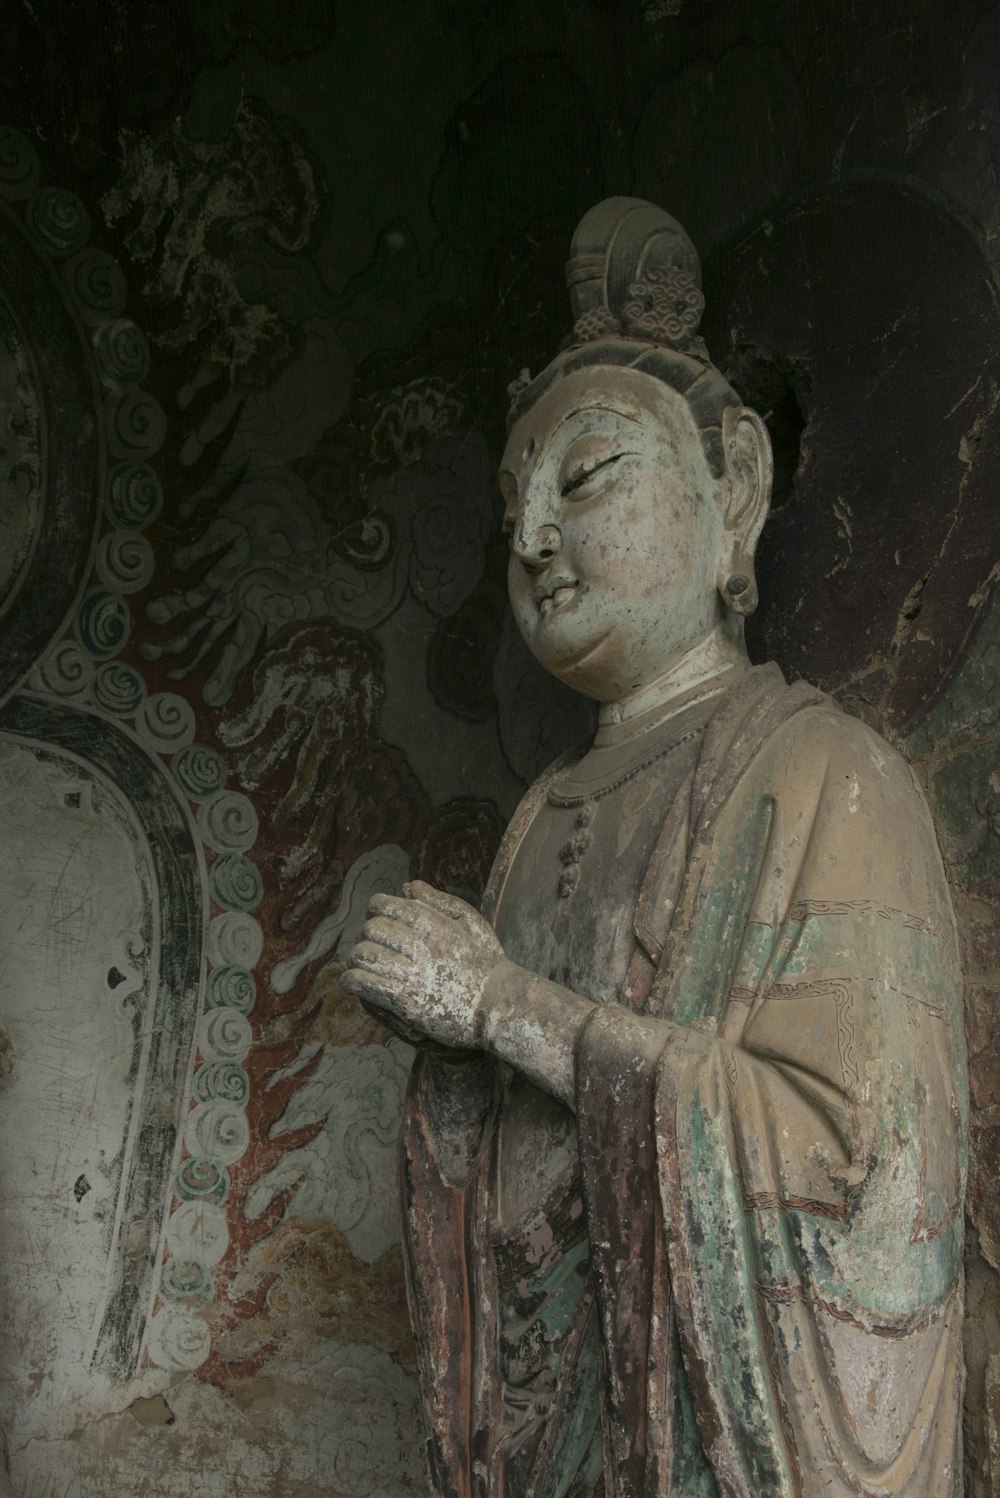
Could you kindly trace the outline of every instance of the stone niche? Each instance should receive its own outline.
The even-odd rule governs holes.
[[[660,202],[686,226],[705,262],[706,336],[717,361],[767,418],[778,459],[777,508],[763,535],[753,654],[816,681],[903,750],[927,792],[953,893],[963,946],[972,1104],[967,1246],[966,1495],[1000,1493],[1000,948],[1000,797],[996,748],[1000,703],[996,408],[1000,11],[992,0],[828,8],[796,0],[582,0],[578,6],[420,4],[347,5],[85,0],[55,26],[41,7],[12,7],[0,44],[0,771],[5,835],[21,850],[3,874],[0,1108],[11,1195],[1,1227],[3,1439],[14,1493],[86,1498],[139,1491],[155,1471],[159,1498],[372,1498],[422,1492],[421,1432],[395,1200],[395,1143],[411,1056],[341,990],[338,973],[371,894],[417,876],[468,899],[480,896],[504,826],[526,785],[589,725],[568,691],[554,691],[521,646],[508,616],[497,472],[510,379],[548,360],[564,332],[563,262],[571,230],[588,205],[619,191]]]

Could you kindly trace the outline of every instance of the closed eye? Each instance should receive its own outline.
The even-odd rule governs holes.
[[[566,496],[585,485],[588,481],[599,473],[615,464],[629,454],[625,452],[620,452],[603,459],[596,463],[582,468],[571,474],[563,483],[561,491],[562,495]]]

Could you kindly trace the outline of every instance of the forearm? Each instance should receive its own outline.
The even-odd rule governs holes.
[[[575,1049],[580,1032],[595,1008],[593,1002],[502,958],[495,966],[486,983],[476,1014],[476,1042],[571,1109],[575,1107]]]
[[[559,984],[544,979],[504,958],[494,930],[475,911],[457,899],[416,883],[404,898],[376,895],[341,985],[391,1024],[457,1054],[479,1049],[502,1061],[568,1107],[575,1108],[575,1054],[582,1031],[600,1007],[615,1010],[622,1030],[652,1024],[615,1004],[602,1007]],[[651,1038],[644,1033],[635,1040],[647,1046]]]

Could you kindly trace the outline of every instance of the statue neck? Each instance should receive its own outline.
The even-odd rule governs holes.
[[[722,689],[721,677],[734,670],[746,670],[750,663],[744,646],[741,628],[735,632],[729,620],[724,620],[657,678],[619,701],[603,705],[599,713],[596,743],[628,736],[630,728],[647,728],[653,721],[662,722],[688,705],[701,689],[709,690],[717,684]]]

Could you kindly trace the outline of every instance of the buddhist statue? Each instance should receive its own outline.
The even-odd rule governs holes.
[[[596,738],[558,760],[529,791],[506,833],[481,910],[419,882],[373,901],[343,985],[417,1048],[404,1121],[401,1189],[408,1282],[434,1490],[445,1498],[943,1498],[960,1493],[962,1229],[966,1113],[960,979],[954,918],[929,812],[909,766],[875,733],[803,681],[788,686],[776,664],[750,665],[742,628],[758,597],[753,554],[767,513],[772,467],[767,428],[714,366],[698,331],[703,304],[699,261],[685,231],[666,213],[637,199],[611,198],[587,213],[574,236],[567,273],[574,330],[546,370],[516,381],[500,481],[510,539],[509,594],[517,625],[539,663],[599,705]]]

